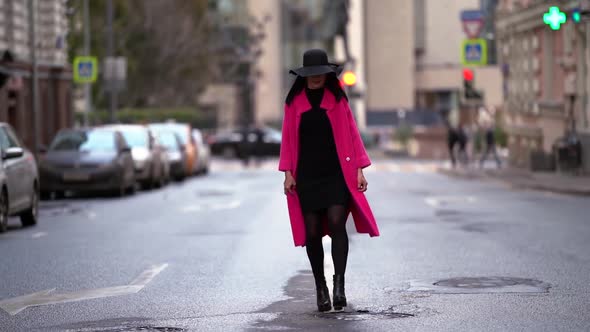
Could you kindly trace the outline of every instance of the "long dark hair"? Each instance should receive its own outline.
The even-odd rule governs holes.
[[[335,73],[328,73],[326,79],[325,86],[335,97],[337,102],[344,97],[348,102],[348,98],[345,92],[342,88],[341,84]],[[286,98],[286,104],[290,105],[295,97],[306,87],[306,78],[299,76],[298,75],[290,90]]]

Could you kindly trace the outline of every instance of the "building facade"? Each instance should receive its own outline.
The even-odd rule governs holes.
[[[446,156],[446,147],[439,143],[445,141],[444,119],[448,117],[454,126],[476,116],[460,117],[461,112],[476,112],[465,108],[462,102],[463,82],[462,72],[464,68],[461,57],[461,46],[466,38],[460,18],[462,10],[480,10],[496,4],[474,0],[402,0],[396,1],[362,1],[364,16],[364,60],[367,69],[366,82],[366,123],[369,131],[389,132],[404,123],[412,125],[419,142],[413,154],[419,156],[441,158]],[[483,104],[488,107],[501,108],[503,102],[502,93],[502,78],[500,69],[494,62],[481,66],[471,67],[474,71],[476,88],[484,93]],[[492,30],[482,29],[481,38],[494,38]],[[488,15],[487,20],[494,19]]]
[[[425,0],[404,0],[395,2],[385,1],[365,1],[366,13],[366,41],[365,60],[368,68],[367,81],[367,110],[371,119],[371,113],[386,112],[395,112],[400,109],[410,110],[429,109],[436,111],[458,109],[460,105],[460,93],[462,89],[462,75],[461,46],[465,37],[459,17],[462,10],[481,8],[479,0],[451,0],[447,1]],[[502,104],[500,70],[493,64],[473,68],[477,79],[478,88],[484,91],[486,105],[498,107]],[[385,33],[393,30],[396,33]]]
[[[532,154],[544,154],[550,156],[554,142],[562,138],[574,119],[579,133],[586,138],[585,149],[590,145],[589,130],[590,107],[588,96],[590,86],[588,82],[588,23],[576,24],[569,19],[557,30],[552,30],[542,19],[551,6],[559,6],[566,14],[581,3],[577,1],[565,1],[502,0],[499,5],[497,26],[499,58],[505,68],[505,92],[506,120],[509,137],[510,160],[513,165],[521,167],[538,167],[532,164]],[[590,164],[586,158],[586,169],[590,168]],[[584,151],[587,159],[590,151]]]
[[[35,135],[40,144],[47,145],[57,131],[73,124],[71,77],[71,71],[67,62],[67,49],[66,38],[68,30],[67,5],[65,0],[32,0],[31,2],[22,0],[0,0],[0,73],[6,78],[5,83],[0,89],[0,121],[7,122],[12,125],[29,148],[35,148]],[[39,125],[37,135],[34,131],[35,116],[33,112],[32,83],[33,58],[31,38],[35,34],[35,50],[38,67],[38,108],[35,119]],[[32,30],[31,21],[34,21],[35,31]]]

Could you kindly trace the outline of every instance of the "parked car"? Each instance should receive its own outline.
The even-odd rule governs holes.
[[[19,215],[23,226],[31,226],[36,224],[38,220],[39,180],[37,166],[35,159],[32,153],[24,148],[11,126],[5,123],[0,123],[0,148],[1,152],[0,183],[0,233],[6,231],[7,227],[8,217],[12,215]]]
[[[106,128],[95,128],[93,129],[70,129],[61,131],[57,134],[46,153],[40,160],[41,193],[46,198],[52,191],[61,197],[65,191],[109,191],[121,196],[134,191],[135,187],[135,169],[131,149],[120,131]]]
[[[189,175],[192,174],[195,165],[197,161],[197,148],[192,135],[192,129],[190,125],[182,123],[168,122],[170,123],[162,123],[150,124],[149,127],[151,130],[157,134],[164,131],[171,131],[176,133],[180,139],[185,153],[185,174]]]
[[[172,131],[162,131],[158,134],[157,138],[164,148],[166,152],[169,165],[169,172],[171,176],[176,180],[183,180],[188,174],[185,166],[186,164],[186,153],[183,147],[182,142],[178,134]]]
[[[165,157],[165,152],[163,148],[157,141],[150,130],[146,126],[138,125],[116,125],[105,127],[118,130],[121,132],[130,148],[135,167],[135,175],[136,179],[141,185],[144,188],[160,187],[164,185],[169,175],[167,172]]]
[[[280,146],[282,137],[281,132],[271,128],[264,127],[262,128],[243,128],[230,131],[225,131],[211,137],[209,141],[212,155],[220,155],[229,158],[244,158],[248,156],[278,156],[280,153]]]
[[[199,129],[193,129],[192,133],[195,143],[197,147],[197,162],[195,163],[194,174],[204,174],[208,173],[210,164],[210,148],[208,144],[204,139],[202,133]]]

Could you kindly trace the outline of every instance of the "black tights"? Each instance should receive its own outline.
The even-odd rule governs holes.
[[[324,275],[324,254],[322,242],[323,230],[322,219],[324,215],[327,217],[329,230],[332,241],[332,248],[331,248],[335,274],[344,275],[346,268],[349,245],[346,229],[347,207],[340,205],[335,205],[321,211],[305,213],[304,218],[306,230],[306,251],[311,264],[312,270],[315,278],[323,279]]]

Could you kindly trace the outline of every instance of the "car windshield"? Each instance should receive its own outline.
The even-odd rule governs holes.
[[[163,146],[170,150],[174,151],[178,150],[178,143],[176,139],[176,135],[174,133],[170,132],[161,132],[159,136],[160,141]]]
[[[123,130],[122,133],[129,146],[133,148],[142,147],[144,148],[149,146],[148,145],[149,141],[147,131],[141,130]]]
[[[282,134],[281,132],[274,129],[268,128],[265,129],[265,134],[267,138],[273,141],[280,142],[282,139]]]
[[[50,147],[51,152],[52,151],[116,151],[116,147],[114,134],[110,131],[98,131],[94,131],[84,132],[83,131],[69,132],[58,135],[52,143]]]
[[[183,145],[187,145],[189,137],[188,133],[189,133],[187,128],[185,125],[177,124],[176,125],[172,124],[168,124],[164,125],[156,125],[152,127],[155,131],[160,132],[173,132],[177,134]]]

